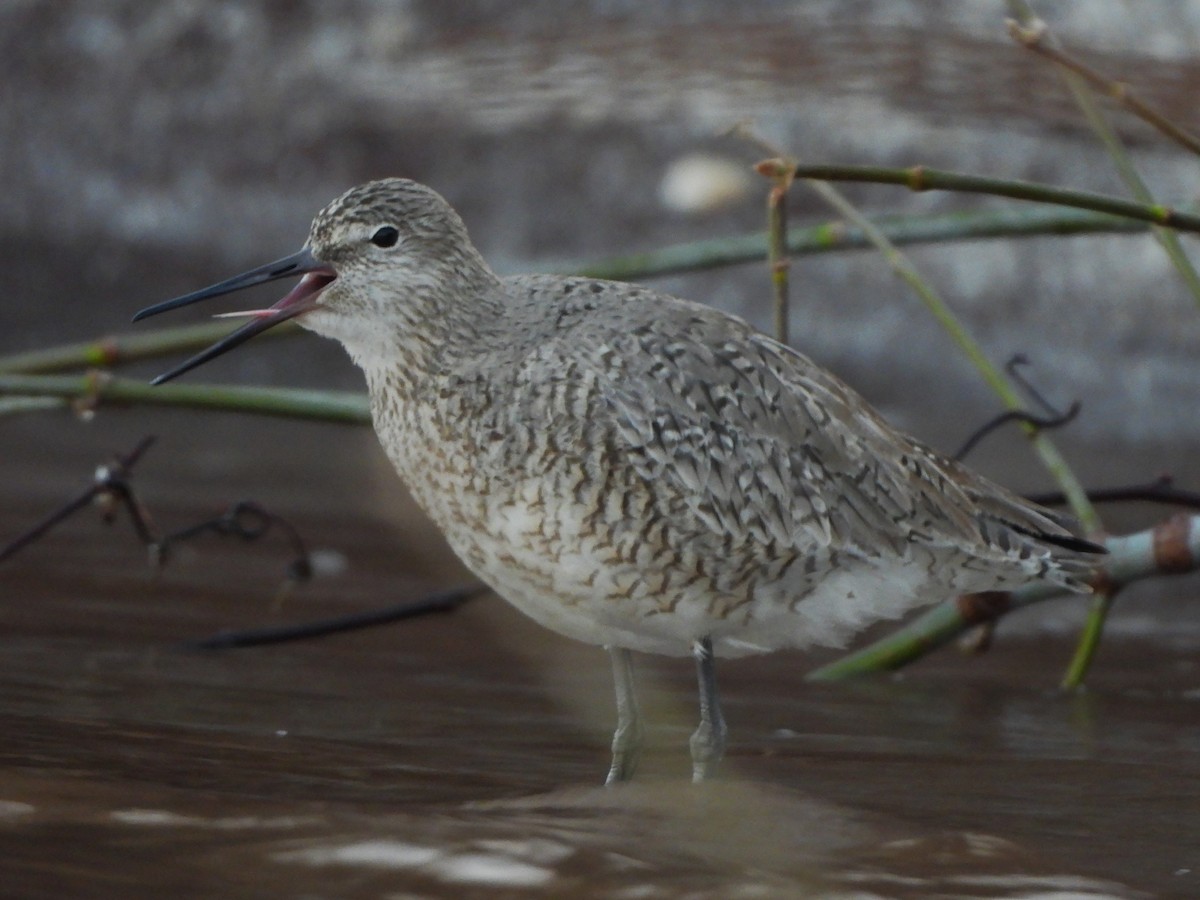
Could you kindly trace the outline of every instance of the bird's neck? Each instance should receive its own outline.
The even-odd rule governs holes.
[[[498,326],[506,313],[499,279],[486,268],[464,277],[449,288],[444,283],[410,284],[402,302],[394,304],[386,321],[364,328],[356,335],[343,337],[343,342],[354,361],[364,370],[372,394],[384,392],[411,398],[431,388],[438,378],[454,372],[478,357],[481,347],[488,346],[490,332]]]

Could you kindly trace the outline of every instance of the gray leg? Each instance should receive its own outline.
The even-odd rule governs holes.
[[[605,784],[613,784],[631,779],[636,768],[643,740],[643,726],[637,697],[630,651],[622,648],[608,647],[612,662],[615,686],[618,723],[612,740],[612,762]]]
[[[697,783],[709,779],[714,775],[725,751],[727,730],[720,707],[715,677],[714,660],[711,639],[705,638],[695,643],[693,650],[697,665],[700,702],[700,724],[690,740],[690,745],[693,762],[693,781]]]

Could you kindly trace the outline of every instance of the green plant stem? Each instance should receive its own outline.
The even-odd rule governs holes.
[[[984,177],[919,166],[904,168],[852,165],[798,164],[794,173],[797,178],[842,182],[860,182],[901,185],[917,192],[933,190],[987,194],[1028,201],[1085,209],[1191,232],[1200,232],[1200,215],[1181,211],[1161,204],[1144,204],[1100,194],[1055,188],[1031,182]]]
[[[82,367],[106,367],[176,353],[183,353],[201,349],[225,336],[233,329],[227,322],[206,322],[200,324],[105,337],[98,339],[8,355],[0,358],[0,373],[42,374]],[[267,332],[264,337],[280,336],[297,333],[299,327],[289,321]]]
[[[1059,236],[1142,232],[1148,227],[1144,223],[1083,210],[1037,207],[1025,209],[991,209],[922,216],[892,216],[875,219],[877,226],[896,246],[984,239],[1055,235]],[[548,271],[616,280],[636,280],[762,261],[767,255],[768,235],[759,233],[691,242],[642,253],[623,255],[596,262],[568,262],[549,267]],[[872,244],[861,230],[839,220],[801,228],[789,226],[786,249],[791,256],[870,248]]]
[[[0,397],[0,417],[8,415],[35,412],[43,412],[60,409],[69,404],[64,398],[13,395]]]
[[[789,342],[790,305],[789,300],[789,261],[787,247],[788,226],[787,222],[786,185],[776,184],[768,193],[768,260],[772,284],[774,336],[782,345]]]
[[[785,346],[789,341],[790,310],[789,295],[789,273],[787,195],[793,181],[791,173],[796,161],[783,158],[775,158],[756,165],[757,172],[773,182],[767,196],[767,254],[772,286],[774,337]]]
[[[364,393],[192,384],[170,384],[155,387],[139,380],[113,377],[101,372],[87,375],[0,375],[0,396],[67,398],[86,405],[115,402],[229,411],[357,425],[371,424],[369,405]]]
[[[1074,653],[1060,685],[1065,689],[1074,689],[1082,686],[1099,646],[1108,614],[1116,596],[1116,590],[1098,591],[1092,599],[1085,625],[1081,633]]]
[[[1135,198],[1142,203],[1151,204],[1155,202],[1152,194],[1138,173],[1116,134],[1104,118],[1096,103],[1086,92],[1086,87],[1078,84],[1078,99],[1094,129],[1100,135],[1122,178]],[[1190,293],[1196,306],[1200,306],[1200,275],[1184,251],[1179,236],[1172,230],[1159,226],[1152,226],[1152,232]]]

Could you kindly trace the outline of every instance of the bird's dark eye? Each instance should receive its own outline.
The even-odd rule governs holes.
[[[383,226],[376,230],[370,239],[371,243],[382,248],[389,248],[393,246],[397,243],[399,237],[399,233],[398,229],[392,226]]]

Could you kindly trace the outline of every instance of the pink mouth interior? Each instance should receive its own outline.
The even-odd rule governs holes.
[[[267,310],[261,312],[266,314],[277,313],[286,310],[292,315],[297,315],[310,309],[314,306],[317,297],[323,289],[335,280],[336,276],[331,270],[317,270],[305,274],[292,290]]]
[[[323,289],[336,279],[336,275],[330,270],[317,270],[305,274],[286,295],[270,307],[265,309],[247,310],[218,314],[216,318],[247,318],[262,319],[269,318],[282,320],[300,315],[315,307],[317,298]]]

